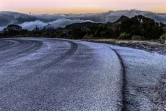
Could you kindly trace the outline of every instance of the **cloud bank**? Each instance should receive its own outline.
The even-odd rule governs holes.
[[[123,15],[130,17],[132,17],[136,15],[142,15],[153,19],[157,22],[162,22],[166,24],[166,14],[153,13],[151,12],[135,10],[125,10],[121,11],[111,11],[103,13],[91,14],[56,14],[50,15],[46,14],[40,15],[31,15],[19,13],[13,12],[4,12],[6,11],[0,12],[0,30],[1,32],[4,28],[5,27],[10,24],[16,24],[21,26],[25,29],[32,30],[37,26],[40,28],[42,28],[48,24],[52,24],[50,25],[55,28],[61,27],[65,27],[65,26],[73,23],[92,22],[99,23],[114,22],[120,18]]]
[[[45,22],[38,20],[33,21],[29,22],[25,22],[21,24],[17,24],[19,25],[24,29],[33,30],[36,26],[40,28],[41,29],[45,26],[49,24],[53,27],[56,28],[62,27],[63,28],[67,25],[75,23],[91,22],[92,22],[94,21],[88,20],[77,20],[63,19],[59,19],[51,22]]]

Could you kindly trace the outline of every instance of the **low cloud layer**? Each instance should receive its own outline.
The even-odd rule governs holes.
[[[49,24],[53,27],[56,28],[62,27],[63,28],[67,25],[75,23],[91,22],[92,22],[94,21],[88,20],[77,20],[63,19],[59,19],[51,22],[45,22],[38,20],[30,22],[25,22],[21,24],[18,24],[24,29],[33,30],[36,26],[40,28],[40,29]]]
[[[130,17],[132,17],[136,15],[142,15],[153,19],[158,22],[162,22],[166,24],[166,14],[161,14],[149,12],[136,10],[125,10],[123,11],[112,11],[104,13],[90,14],[62,14],[46,15],[48,14],[42,15],[31,15],[19,13],[13,12],[0,12],[0,30],[1,32],[4,28],[5,27],[10,24],[16,24],[21,26],[25,29],[32,30],[37,26],[40,28],[42,28],[47,25],[50,24],[55,28],[61,27],[65,27],[65,26],[73,23],[92,22],[103,23],[110,22],[114,22],[118,19],[123,15]]]

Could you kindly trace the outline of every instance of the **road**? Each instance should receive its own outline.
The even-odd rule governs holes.
[[[65,40],[55,39],[47,39],[43,38],[39,39],[35,38],[16,38],[14,39],[0,39],[0,110],[5,111],[62,111],[118,111],[122,110],[123,106],[123,69],[120,61],[116,53],[109,47],[101,44],[91,43],[80,41]]]
[[[0,111],[123,111],[165,111],[166,109],[166,68],[166,56],[148,52],[141,50],[99,43],[93,43],[77,40],[54,39],[38,38],[9,38],[7,39],[0,39]]]

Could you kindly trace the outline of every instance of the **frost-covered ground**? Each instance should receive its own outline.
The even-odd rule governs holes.
[[[110,47],[116,50],[120,55],[123,60],[125,68],[126,74],[126,101],[126,106],[127,110],[132,111],[166,111],[166,57],[165,55],[161,55],[157,53],[151,53],[146,51],[135,49],[110,45]]]
[[[121,111],[122,107],[122,90],[123,78],[122,67],[118,58],[115,52],[108,47],[102,44],[93,43],[89,43],[81,41],[67,40],[58,39],[32,38],[21,38],[13,39],[1,39],[0,44],[0,111]]]
[[[56,39],[34,38],[18,38],[16,39],[2,39],[0,45],[0,107],[0,111],[13,110],[19,111],[24,110],[34,110],[79,111],[121,111],[122,105],[122,95],[123,83],[125,83],[126,89],[125,93],[126,107],[128,111],[166,111],[166,56],[157,53],[153,53],[142,50],[106,44],[93,43],[81,41]],[[122,65],[116,53],[109,48],[116,50],[122,58],[125,68],[126,82],[123,81]]]

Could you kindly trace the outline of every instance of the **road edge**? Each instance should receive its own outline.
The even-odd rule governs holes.
[[[122,89],[121,87],[122,91],[122,106],[121,111],[126,111],[126,98],[125,94],[126,88],[126,72],[124,63],[122,58],[118,52],[114,49],[110,47],[109,48],[114,51],[118,58],[120,63],[121,63],[121,69],[123,77],[122,76],[122,81],[123,85],[122,83]]]

